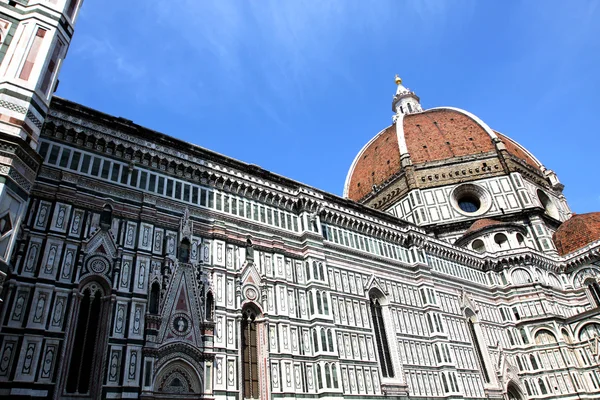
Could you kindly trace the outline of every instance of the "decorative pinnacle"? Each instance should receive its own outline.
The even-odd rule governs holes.
[[[398,85],[402,84],[402,80],[398,75],[397,73],[395,76],[395,83]]]

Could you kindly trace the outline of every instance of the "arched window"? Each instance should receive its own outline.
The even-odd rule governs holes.
[[[481,253],[485,252],[486,250],[484,242],[480,239],[477,239],[472,242],[471,246],[474,251]]]
[[[328,349],[330,352],[334,352],[333,337],[331,329],[328,329],[327,332],[328,345]]]
[[[242,337],[242,369],[243,391],[243,397],[246,398],[256,399],[260,398],[259,389],[258,362],[257,335],[256,322],[257,314],[255,310],[250,307],[244,310],[241,323]]]
[[[594,279],[589,279],[585,282],[586,284],[589,292],[593,300],[593,302],[592,306],[599,307],[600,307],[600,286],[596,280]]]
[[[327,388],[331,388],[332,383],[331,380],[331,364],[327,363],[326,365],[325,363],[325,374],[326,386]]]
[[[507,334],[509,339],[510,344],[513,346],[515,345],[515,340],[512,332],[509,328],[509,330],[507,330]]]
[[[326,330],[325,329],[321,329],[321,347],[322,351],[327,351],[328,349],[326,334]]]
[[[520,284],[531,283],[532,281],[531,274],[527,271],[526,270],[521,268],[517,268],[511,273],[511,277],[514,284]]]
[[[313,261],[313,279],[317,280],[318,278],[319,280],[319,274],[318,263],[315,261]]]
[[[443,373],[441,373],[442,381],[444,389],[444,390],[447,394],[449,391],[449,389],[447,379],[445,374]]]
[[[310,267],[309,262],[306,262],[305,265],[305,281],[308,281],[310,278]]]
[[[315,310],[314,309],[314,303],[313,296],[312,292],[308,292],[309,304],[309,308],[311,316],[313,315]]]
[[[523,247],[524,245],[525,247],[525,242],[524,237],[521,233],[517,233],[516,236],[517,241],[519,246]]]
[[[542,378],[539,378],[538,380],[538,384],[540,388],[542,396],[548,393],[546,386]]]
[[[490,383],[490,377],[486,367],[485,361],[482,349],[481,344],[475,325],[475,313],[471,309],[467,308],[465,311],[465,315],[467,318],[467,323],[469,330],[470,335],[472,340],[479,364],[481,370],[486,383]]]
[[[213,320],[214,310],[214,300],[212,292],[208,292],[206,298],[206,319],[207,321],[211,321]]]
[[[313,346],[314,352],[317,352],[319,350],[318,343],[318,335],[316,329],[313,329]]]
[[[536,370],[539,369],[538,363],[534,355],[535,354],[530,354],[529,359],[530,357],[530,362],[532,366],[532,369]]]
[[[436,344],[434,347],[436,356],[438,363],[441,363],[442,361],[441,355],[440,353],[439,346]]]
[[[323,314],[322,299],[322,295],[320,292],[316,292],[317,309],[319,314]]]
[[[382,309],[379,299],[378,299],[371,295],[370,302],[371,316],[376,338],[379,359],[383,377],[394,377],[394,373],[391,356],[387,339]]]
[[[581,341],[585,341],[591,339],[592,339],[596,336],[600,336],[600,324],[596,323],[590,323],[581,328],[581,329],[579,333],[579,340]]]
[[[494,240],[497,245],[500,249],[509,249],[510,247],[507,236],[502,233],[498,233],[494,236]]]
[[[334,362],[332,365],[332,371],[333,385],[335,389],[339,388],[336,365]]]
[[[158,314],[159,312],[160,287],[159,283],[155,281],[152,285],[150,294],[149,305],[149,313],[152,314]]]
[[[519,371],[523,371],[524,369],[523,364],[520,357],[519,356],[515,356],[515,360],[516,359],[519,370]]]
[[[520,328],[519,331],[524,345],[525,344],[529,344],[529,339],[526,332],[524,328]]]
[[[525,379],[524,384],[528,395],[532,395],[531,387],[530,386],[528,381],[526,380]]]
[[[321,372],[321,367],[318,363],[316,366],[316,373],[317,377],[318,389],[322,389],[323,388],[323,384]]]
[[[540,202],[549,216],[555,219],[559,219],[559,213],[557,208],[554,204],[552,200],[542,191],[539,188],[537,191],[537,195]]]
[[[550,285],[557,288],[561,288],[562,286],[558,278],[555,274],[550,273],[548,276],[548,281]]]
[[[319,273],[320,279],[321,281],[325,281],[324,270],[323,263],[321,262],[319,262]]]
[[[99,324],[102,314],[102,300],[103,292],[99,284],[93,282],[83,289],[83,295],[80,302],[75,328],[68,375],[65,389],[67,393],[88,394],[95,380],[92,380],[92,375],[98,372],[96,367],[100,361],[97,356],[102,350],[97,347],[105,333],[105,328]]]
[[[542,329],[535,333],[535,340],[536,344],[548,344],[557,343],[557,340],[555,335],[551,332],[545,329]]]
[[[323,312],[325,315],[329,315],[329,306],[327,296],[325,293],[322,293],[323,308]]]

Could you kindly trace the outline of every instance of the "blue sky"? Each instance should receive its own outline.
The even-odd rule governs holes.
[[[596,163],[600,146],[600,1],[506,0],[502,1],[456,0],[372,1],[196,0],[85,0],[67,58],[62,68],[58,95],[196,144],[341,196],[348,168],[361,147],[391,121],[391,99],[396,87],[392,79],[397,72],[420,97],[423,107],[452,106],[466,109],[525,146],[566,184],[565,194],[574,212],[581,213],[600,210],[600,181]]]

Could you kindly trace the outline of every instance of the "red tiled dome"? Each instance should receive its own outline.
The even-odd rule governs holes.
[[[499,225],[503,225],[505,223],[492,219],[484,219],[486,218],[475,221],[475,222],[466,230],[463,236],[469,235],[470,234],[474,232],[485,228],[491,226]]]
[[[495,151],[495,146],[491,135],[497,135],[504,143],[508,152],[514,156],[537,168],[542,167],[530,153],[513,140],[497,132],[492,132],[475,116],[457,109],[447,108],[440,108],[407,115],[403,119],[403,132],[407,150],[414,165]],[[401,171],[399,140],[395,124],[384,129],[367,144],[357,156],[350,170],[346,183],[345,196],[353,200],[358,201],[370,193],[374,185],[379,186]]]
[[[595,213],[577,214],[573,215],[570,219],[564,222],[553,235],[553,240],[560,255],[566,255],[587,245],[595,241],[600,239],[600,212],[593,212]]]

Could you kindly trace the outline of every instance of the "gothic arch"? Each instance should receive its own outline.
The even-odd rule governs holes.
[[[508,400],[524,400],[527,398],[526,397],[523,391],[518,383],[513,380],[512,380],[510,381],[509,381],[506,387],[506,392]]]
[[[110,304],[111,286],[104,276],[92,275],[81,279],[73,305],[73,312],[69,324],[67,340],[68,346],[65,353],[65,361],[61,374],[62,391],[69,393],[84,394],[96,398],[101,390],[101,383],[93,377],[102,376],[102,367],[105,363],[107,342],[111,309]]]
[[[200,372],[185,360],[179,358],[166,363],[158,372],[155,381],[154,391],[160,393],[167,393],[176,395],[195,394],[199,394],[203,392],[203,381]]]
[[[577,328],[575,332],[574,338],[578,341],[586,340],[591,339],[590,335],[594,335],[596,332],[600,333],[600,322],[596,319],[591,319],[582,323]]]
[[[242,318],[240,322],[240,347],[241,373],[241,387],[244,398],[261,398],[266,394],[260,392],[265,386],[260,384],[261,380],[261,365],[259,359],[264,350],[260,348],[260,339],[262,328],[258,322],[262,316],[262,312],[259,306],[253,302],[247,302],[242,308]]]

